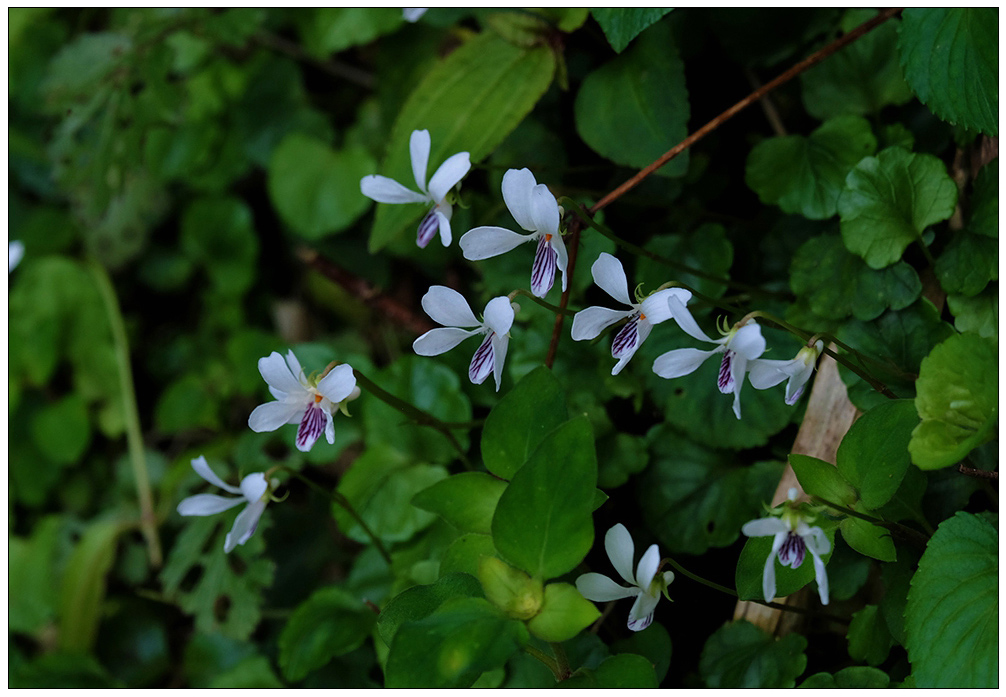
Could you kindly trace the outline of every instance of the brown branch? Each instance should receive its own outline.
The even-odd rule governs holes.
[[[821,49],[749,95],[716,117],[617,188],[600,200],[590,209],[591,213],[595,213],[616,200],[643,181],[648,176],[713,131],[729,119],[768,93],[841,49],[900,12],[902,8],[891,8],[883,11],[876,17],[864,23]]]
[[[998,480],[998,471],[989,471],[973,468],[966,466],[962,463],[958,463],[958,471],[962,474],[977,478],[991,480]]]
[[[322,257],[316,250],[303,247],[296,253],[304,263],[343,288],[349,293],[367,306],[379,312],[401,327],[417,334],[422,334],[437,326],[429,320],[415,313],[408,307],[374,287],[367,281],[347,271],[329,260]]]
[[[576,264],[581,226],[581,221],[577,218],[572,220],[569,226],[569,234],[567,239],[569,252],[566,272],[567,286],[562,294],[559,307],[562,311],[566,309],[572,284],[572,279]],[[564,313],[557,313],[545,364],[550,370],[553,366],[564,318]]]

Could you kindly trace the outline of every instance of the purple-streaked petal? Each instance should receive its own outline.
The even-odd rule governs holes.
[[[418,189],[423,192],[429,191],[426,185],[426,177],[429,155],[431,147],[431,137],[427,129],[413,131],[410,136],[410,155],[412,168],[414,179]]]
[[[251,412],[248,419],[248,427],[257,433],[274,431],[292,420],[296,423],[308,402],[307,398],[302,402],[275,401],[260,405]]]
[[[468,152],[459,152],[448,158],[437,170],[431,178],[429,184],[429,192],[432,199],[438,203],[442,202],[451,189],[460,182],[469,171],[471,166]]]
[[[554,284],[554,278],[557,267],[557,256],[555,251],[549,243],[548,236],[543,234],[539,239],[535,254],[532,268],[530,285],[532,294],[543,299]]]
[[[534,240],[533,236],[520,234],[504,228],[493,226],[480,226],[469,231],[460,238],[459,243],[465,259],[472,260],[482,260],[493,257],[511,250],[522,244]]]
[[[493,333],[490,335],[492,340],[494,361],[493,368],[493,373],[497,392],[499,391],[502,377],[502,372],[508,348],[509,336]]]
[[[436,209],[433,209],[424,216],[417,228],[417,236],[416,243],[419,248],[425,248],[434,237],[438,230],[440,222],[436,214]]]
[[[272,352],[269,356],[259,359],[258,364],[259,371],[263,378],[269,386],[285,394],[294,395],[306,392],[304,387],[297,378],[300,373],[291,373],[288,360],[284,360],[283,356],[277,352]]]
[[[789,527],[784,521],[776,517],[766,517],[747,522],[742,527],[742,533],[748,537],[758,537],[774,535],[789,532]]]
[[[240,488],[227,484],[217,475],[211,470],[204,456],[202,455],[191,460],[191,465],[197,474],[206,481],[214,485],[231,493],[237,494],[241,493]]]
[[[655,609],[659,601],[660,596],[652,596],[643,591],[636,599],[630,611],[627,624],[628,628],[632,631],[641,631],[647,628],[652,622]]]
[[[733,351],[726,350],[723,355],[718,372],[717,381],[717,385],[720,392],[724,394],[729,394],[733,392],[735,387],[735,374],[734,370],[737,356]]]
[[[526,167],[520,170],[512,169],[508,170],[504,175],[501,188],[504,200],[515,221],[524,229],[531,232],[536,231],[532,200],[532,192],[537,183],[533,175]]]
[[[499,296],[490,300],[487,304],[484,310],[484,322],[493,332],[501,336],[507,334],[512,326],[515,316],[513,308],[509,299],[507,296]]]
[[[637,320],[631,320],[618,334],[613,341],[612,348],[612,356],[618,359],[618,361],[612,370],[612,375],[616,375],[621,371],[644,341],[652,330],[652,326],[648,322]],[[626,337],[627,340],[632,339],[633,343],[622,346],[619,345],[619,337],[633,326],[630,337]],[[619,349],[616,353],[616,348]]]
[[[789,531],[777,533],[774,539],[772,548],[767,558],[763,572],[763,595],[765,602],[772,602],[775,596],[776,588],[774,563],[779,550],[787,537]]]
[[[243,545],[252,535],[256,529],[260,518],[265,509],[267,501],[259,501],[249,504],[237,517],[231,530],[226,536],[224,550],[226,554],[232,551],[236,545]]]
[[[450,223],[452,215],[452,207],[448,204],[441,204],[433,211],[438,223],[440,238],[442,246],[446,247],[450,245],[452,240],[452,233]]]
[[[617,258],[610,254],[602,252],[592,265],[591,271],[595,284],[616,300],[626,305],[632,305],[628,292],[627,280],[621,263]]]
[[[637,567],[635,580],[637,586],[648,592],[649,587],[657,573],[660,561],[659,549],[657,544],[652,544],[646,551],[642,557]]]
[[[633,314],[634,310],[616,310],[597,306],[593,306],[577,312],[573,319],[571,334],[574,341],[595,339],[604,329],[620,320]]]
[[[692,296],[689,291],[679,288],[668,288],[652,294],[643,300],[640,310],[648,322],[655,325],[672,318],[668,302],[671,297],[677,298],[684,306]]]
[[[268,484],[263,473],[258,472],[250,474],[243,478],[240,485],[242,494],[245,499],[250,502],[254,502],[260,500],[268,489]]]
[[[430,287],[421,300],[421,304],[425,312],[436,322],[447,327],[473,327],[481,325],[464,297],[457,291],[443,285],[435,285]]]
[[[413,344],[413,349],[416,354],[424,356],[435,356],[452,349],[469,337],[477,334],[482,330],[478,328],[469,330],[453,327],[443,327],[430,330],[415,340]]]
[[[696,370],[703,362],[715,353],[720,353],[719,348],[708,351],[692,348],[684,348],[670,351],[663,354],[654,360],[653,371],[661,377],[670,379],[690,374]]]
[[[211,494],[198,494],[184,499],[178,504],[177,511],[181,516],[202,516],[211,515],[225,511],[246,501],[239,497],[227,497]]]
[[[575,582],[576,588],[585,599],[597,602],[606,602],[639,595],[640,591],[636,588],[626,588],[618,584],[609,578],[598,573],[591,572],[579,576]]]
[[[296,448],[302,452],[308,452],[324,431],[327,423],[326,415],[331,416],[328,412],[316,404],[311,404],[305,411],[299,425],[295,441]]]
[[[468,374],[470,379],[473,384],[481,384],[493,371],[495,363],[494,358],[493,333],[489,333],[485,338],[475,353],[470,363]]]
[[[635,585],[635,578],[633,571],[634,544],[631,535],[623,524],[619,523],[608,530],[605,536],[605,549],[610,560],[617,573],[630,585]]]
[[[408,189],[397,181],[381,175],[369,175],[362,178],[360,184],[361,193],[376,202],[393,204],[422,203],[430,200],[426,194],[418,193]]]
[[[336,366],[318,382],[317,389],[319,394],[330,400],[333,404],[337,404],[347,398],[356,388],[356,380],[352,367],[348,364],[341,364]]]
[[[778,558],[782,566],[795,569],[799,568],[805,558],[806,550],[806,545],[801,537],[793,533],[788,533],[784,539],[782,544],[778,552]]]
[[[708,337],[699,327],[681,299],[673,295],[668,298],[668,306],[672,317],[683,331],[694,338],[710,343],[722,343],[722,341],[716,341]]]
[[[612,357],[617,358],[627,355],[631,356],[639,346],[639,327],[640,323],[638,315],[630,318],[628,322],[617,332],[613,340],[611,350]]]
[[[829,584],[825,564],[822,558],[817,554],[812,552],[813,561],[815,572],[815,576],[819,591],[819,595],[822,605],[829,605]]]
[[[728,348],[734,351],[748,360],[756,359],[764,353],[766,346],[766,342],[761,333],[760,326],[752,321],[750,321],[737,331],[727,344]]]
[[[535,230],[547,234],[557,235],[560,219],[558,205],[555,198],[545,184],[538,184],[531,190],[531,213]]]
[[[787,384],[785,400],[786,404],[791,405],[795,404],[802,394],[807,383],[812,375],[814,368],[814,363],[809,364],[802,363],[797,372],[791,376]]]

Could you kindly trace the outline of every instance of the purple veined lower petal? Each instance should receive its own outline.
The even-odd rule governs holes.
[[[629,361],[637,350],[642,344],[652,330],[652,325],[639,317],[629,322],[618,334],[613,341],[612,348],[612,356],[619,359],[612,371],[612,375],[617,375]],[[627,340],[634,339],[634,343],[630,346],[627,346],[616,355],[616,347],[618,346],[619,336],[630,327],[630,325],[634,326],[633,337],[627,337]]]
[[[638,312],[629,318],[628,322],[617,332],[612,342],[611,353],[612,357],[616,358],[620,358],[627,353],[630,355],[634,353],[639,344],[638,329],[640,316]]]
[[[659,596],[652,596],[645,592],[641,592],[637,597],[630,611],[627,626],[632,631],[641,631],[647,628],[652,622],[655,608],[659,601]]]
[[[793,379],[791,378],[787,385],[786,395],[784,400],[787,405],[792,406],[799,400],[803,393],[806,385],[801,383],[793,392],[790,387],[793,383]]]
[[[672,317],[683,331],[694,338],[703,341],[716,344],[724,342],[722,340],[718,341],[711,339],[701,330],[682,300],[677,296],[673,295],[668,298],[668,307]]]
[[[460,238],[459,243],[465,259],[470,260],[484,260],[509,251],[520,245],[533,240],[534,236],[520,234],[504,228],[493,226],[480,226],[468,231]]]
[[[414,179],[418,189],[424,193],[429,192],[426,183],[426,175],[428,167],[428,162],[431,146],[431,138],[428,130],[425,129],[421,130],[415,130],[411,133],[409,142],[411,163]]]
[[[614,299],[626,305],[632,305],[628,292],[628,283],[621,262],[611,254],[602,252],[592,265],[591,271],[595,284],[603,290]]]
[[[224,552],[228,553],[233,550],[235,546],[245,544],[255,532],[260,518],[266,507],[268,501],[262,500],[249,504],[236,518],[234,524],[225,539]]]
[[[661,377],[670,379],[690,374],[696,370],[701,364],[711,356],[722,351],[719,348],[707,351],[693,348],[684,348],[669,351],[656,358],[651,369]]]
[[[469,337],[479,334],[482,330],[478,328],[469,330],[455,327],[443,327],[430,330],[416,339],[413,343],[413,349],[416,354],[424,356],[436,356],[452,349]]]
[[[788,566],[794,569],[799,568],[805,557],[806,547],[804,539],[792,532],[789,532],[778,551],[778,557],[782,566]]]
[[[435,207],[425,215],[417,228],[417,236],[416,243],[419,248],[425,248],[438,232],[440,223]]]
[[[499,391],[502,378],[502,372],[508,348],[509,336],[497,334],[493,331],[492,335],[493,355],[493,373],[497,392]]]
[[[793,405],[801,397],[814,369],[814,364],[807,365],[803,363],[798,372],[791,376],[787,384],[785,402],[789,405]]]
[[[494,350],[492,339],[495,333],[489,332],[473,356],[469,368],[469,375],[470,381],[474,384],[482,384],[488,376],[493,371],[494,363]]]
[[[438,204],[443,202],[448,193],[462,180],[469,171],[471,166],[468,152],[459,152],[445,160],[430,179],[428,190],[432,199]]]
[[[352,368],[349,364],[341,364],[336,366],[318,382],[317,389],[319,394],[336,404],[347,398],[354,391],[357,382]]]
[[[819,595],[822,605],[829,605],[829,584],[825,564],[822,558],[817,554],[812,552],[813,563],[815,570],[815,577],[818,587]]]
[[[360,184],[361,194],[379,203],[393,204],[422,203],[430,200],[426,194],[414,192],[393,179],[380,175],[369,175],[362,178]]]
[[[303,452],[308,452],[320,436],[324,431],[326,426],[326,411],[313,402],[305,411],[299,425],[295,442],[297,449]]]
[[[538,184],[531,190],[531,213],[535,231],[552,235],[558,235],[560,218],[558,205],[556,200],[545,184]]]
[[[631,316],[635,312],[631,310],[617,310],[596,306],[592,306],[578,312],[574,316],[571,331],[572,338],[576,341],[589,340],[597,337],[606,328],[624,318]]]
[[[269,386],[287,394],[297,394],[305,391],[298,378],[300,371],[292,372],[288,361],[280,354],[274,351],[268,356],[258,359],[258,370],[265,381]]]
[[[225,497],[213,494],[198,494],[184,499],[177,505],[177,512],[183,516],[206,516],[222,512],[246,502],[242,497]]]
[[[505,204],[517,223],[525,230],[532,232],[536,231],[535,223],[532,206],[532,192],[537,183],[534,176],[527,168],[519,169],[509,169],[504,175],[501,188]]]
[[[635,576],[633,572],[634,543],[631,535],[623,524],[618,523],[607,531],[604,542],[606,552],[617,573],[630,585],[635,585]]]
[[[552,287],[554,283],[557,256],[555,251],[549,243],[548,235],[543,235],[539,238],[533,263],[531,275],[531,293],[537,297],[544,298]]]
[[[235,487],[224,482],[209,466],[204,456],[200,456],[191,460],[191,465],[193,469],[202,479],[214,485],[231,493],[237,494],[241,493],[240,487]]]
[[[576,588],[584,598],[596,602],[606,602],[639,595],[639,588],[625,588],[604,575],[594,572],[588,572],[578,577],[575,582]]]
[[[726,350],[723,355],[719,369],[717,379],[717,385],[720,392],[724,394],[729,394],[733,392],[735,384],[733,366],[735,358],[734,352],[730,350]]]
[[[556,255],[556,268],[561,274],[561,288],[564,293],[567,289],[568,283],[568,274],[567,270],[568,262],[568,254],[563,240],[561,234],[558,233],[551,237],[550,243]]]
[[[432,285],[421,299],[421,304],[425,312],[436,322],[446,327],[478,327],[480,323],[472,311],[467,301],[461,293],[446,286],[438,285]]]

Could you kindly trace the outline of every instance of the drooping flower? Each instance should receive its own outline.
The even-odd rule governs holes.
[[[556,269],[562,274],[562,291],[567,289],[567,252],[559,229],[561,213],[555,198],[544,184],[538,184],[530,171],[525,168],[520,170],[510,169],[504,175],[501,188],[504,200],[515,221],[531,234],[525,235],[497,226],[483,226],[472,229],[463,235],[459,241],[464,257],[469,260],[481,260],[493,257],[511,250],[524,243],[533,241],[537,242],[531,277],[531,293],[542,299],[553,286]]]
[[[708,351],[692,348],[677,349],[664,353],[654,361],[653,370],[659,376],[670,379],[690,374],[712,355],[723,353],[717,382],[720,392],[724,394],[734,393],[733,410],[737,418],[741,419],[740,394],[748,364],[764,352],[766,343],[756,322],[749,320],[742,326],[736,326],[725,332],[721,339],[713,340],[701,330],[683,303],[678,298],[671,296],[668,303],[671,314],[682,330],[694,338],[717,345],[717,348]]]
[[[309,451],[323,431],[329,443],[334,443],[333,412],[337,409],[347,414],[347,403],[361,395],[352,368],[349,364],[337,365],[321,377],[307,377],[293,352],[289,351],[285,359],[276,351],[258,361],[258,368],[276,401],[260,405],[250,414],[248,422],[250,428],[256,432],[274,431],[284,424],[299,424],[296,439],[296,447],[303,452]]]
[[[403,19],[408,22],[413,23],[417,22],[427,11],[430,8],[402,8],[403,15]]]
[[[502,296],[494,298],[487,303],[484,312],[484,321],[479,321],[462,295],[449,287],[434,285],[422,298],[422,307],[433,320],[444,326],[430,330],[414,340],[413,349],[417,354],[425,356],[439,355],[453,348],[470,336],[484,334],[485,338],[475,353],[469,367],[469,378],[473,384],[482,384],[491,372],[494,376],[497,392],[500,387],[503,366],[509,342],[509,331],[513,323],[515,314],[509,298]]]
[[[785,399],[786,404],[793,405],[801,396],[814,370],[817,360],[823,349],[823,341],[819,340],[812,346],[804,346],[792,360],[783,360],[758,359],[751,361],[749,368],[749,378],[753,387],[757,389],[768,389],[788,378]]]
[[[369,175],[362,178],[360,184],[362,194],[377,202],[393,204],[410,203],[433,203],[432,208],[420,223],[417,233],[417,245],[422,249],[431,241],[439,228],[442,245],[448,246],[452,239],[450,224],[452,213],[452,205],[448,195],[467,173],[471,166],[468,152],[456,153],[443,162],[430,179],[428,186],[426,178],[431,142],[429,130],[414,130],[410,137],[410,152],[413,174],[419,192],[412,191],[393,179],[379,175]]]
[[[806,550],[812,554],[820,599],[824,606],[829,602],[828,580],[823,556],[831,550],[831,543],[821,528],[807,524],[812,518],[798,508],[794,503],[797,496],[797,490],[793,488],[788,491],[788,499],[778,511],[776,515],[747,522],[742,527],[742,533],[749,537],[774,536],[772,547],[765,564],[763,575],[763,595],[766,602],[771,602],[775,596],[776,588],[774,561],[777,557],[781,565],[796,569],[804,562]]]
[[[264,474],[259,472],[245,476],[238,487],[228,485],[211,470],[204,456],[199,456],[191,461],[192,467],[198,475],[208,482],[238,496],[228,497],[211,494],[199,494],[185,498],[178,504],[177,511],[182,516],[205,516],[223,512],[243,503],[247,504],[246,508],[237,516],[231,529],[225,539],[224,552],[229,553],[237,545],[243,545],[253,534],[270,498],[270,486]]]
[[[670,600],[667,588],[674,578],[673,571],[659,573],[660,557],[658,546],[654,543],[645,551],[633,575],[634,544],[630,534],[623,524],[616,524],[605,534],[605,549],[616,571],[632,587],[627,588],[601,574],[592,572],[579,576],[574,584],[583,597],[594,602],[603,602],[630,597],[636,598],[629,613],[627,627],[633,631],[641,631],[651,624],[655,608],[662,594]]]
[[[643,299],[638,297],[635,304],[629,298],[627,280],[622,266],[618,259],[607,253],[601,253],[591,269],[595,284],[617,301],[629,306],[630,310],[616,310],[598,306],[588,307],[574,315],[571,332],[573,340],[589,340],[595,338],[607,327],[627,317],[629,321],[618,331],[613,340],[611,349],[612,357],[618,361],[612,370],[612,375],[617,375],[627,363],[652,330],[653,326],[671,318],[668,302],[669,297],[677,297],[684,305],[691,297],[691,292],[681,288],[670,288],[658,291]]]

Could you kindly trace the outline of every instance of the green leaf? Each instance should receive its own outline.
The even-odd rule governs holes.
[[[899,48],[906,81],[921,101],[943,120],[993,136],[998,135],[998,37],[999,15],[998,8],[938,8],[910,9],[903,12]]]
[[[214,676],[207,687],[214,689],[273,689],[286,687],[276,676],[269,661],[265,656],[255,655],[243,660],[231,669]]]
[[[989,237],[972,233],[965,229],[956,232],[941,255],[936,260],[934,269],[942,287],[947,294],[961,294],[967,296],[973,296],[983,290],[990,281],[998,279],[998,238]]]
[[[91,432],[86,404],[78,394],[72,394],[43,408],[34,414],[32,421],[32,435],[37,446],[42,453],[54,462],[65,465],[78,462],[86,450],[90,442]]]
[[[690,112],[683,65],[669,26],[663,22],[647,30],[630,50],[596,69],[585,78],[576,97],[574,110],[577,133],[592,150],[620,165],[641,168],[650,164],[688,135],[687,124]],[[688,168],[687,151],[657,171],[664,176],[683,176]]]
[[[8,623],[10,632],[33,634],[55,618],[59,597],[59,585],[55,569],[63,522],[58,516],[48,516],[35,524],[30,538],[10,536],[8,549],[9,569],[9,600]]]
[[[197,374],[189,374],[171,383],[160,396],[155,407],[155,421],[158,428],[165,433],[172,434],[201,427],[210,428],[219,428],[219,422],[217,398],[209,392],[210,384]]]
[[[814,314],[827,319],[842,319],[851,315],[859,320],[868,321],[876,318],[888,309],[900,310],[912,304],[920,296],[922,284],[914,268],[902,261],[882,270],[873,270],[860,258],[846,249],[838,235],[822,235],[807,240],[794,255],[790,269],[790,285],[794,293],[806,300]]]
[[[71,102],[75,99],[90,96],[104,79],[131,50],[131,41],[126,35],[103,33],[83,33],[60,50],[49,63],[47,76],[41,89],[49,103],[57,107]]]
[[[571,677],[557,684],[557,687],[567,689],[656,689],[658,685],[653,665],[646,657],[633,653],[625,653],[606,658],[594,670],[582,669]]]
[[[896,550],[890,533],[887,529],[860,518],[849,516],[842,520],[840,524],[840,529],[845,540],[852,548],[861,554],[875,558],[881,561],[892,562],[896,560]],[[852,509],[860,513],[868,514],[867,509],[858,501]]]
[[[738,595],[741,600],[764,600],[762,586],[763,574],[766,561],[772,549],[773,538],[769,536],[748,538],[741,552],[735,573],[735,583]],[[815,580],[815,570],[809,554],[801,565],[795,569],[779,564],[777,559],[773,560],[776,576],[776,597],[785,597],[791,595],[811,582]],[[821,557],[827,564],[835,550],[835,526],[822,518],[814,523],[821,526],[831,544],[831,551]]]
[[[483,557],[478,564],[478,577],[484,591],[486,599],[509,617],[521,620],[530,620],[542,609],[543,595],[543,587],[540,579],[533,579],[524,572],[510,566],[496,557]]]
[[[803,652],[807,643],[805,638],[795,633],[777,639],[746,621],[742,620],[726,624],[715,632],[707,641],[701,655],[699,669],[706,686],[713,688],[786,688],[794,686],[796,677],[800,675],[806,666],[807,660]]]
[[[639,502],[648,527],[655,532],[668,551],[675,553],[701,554],[711,547],[723,547],[735,542],[743,523],[758,516],[762,502],[771,497],[782,471],[782,463],[766,462],[756,463],[753,467],[739,466],[732,452],[707,449],[680,436],[665,425],[650,432],[648,439],[651,444],[652,464],[639,479]]]
[[[880,665],[886,659],[893,644],[893,640],[887,628],[886,622],[877,605],[867,605],[861,610],[853,614],[848,630],[849,656],[857,661],[863,661],[872,666]]]
[[[955,317],[954,327],[961,332],[972,332],[984,338],[997,338],[998,332],[998,287],[990,287],[981,293],[972,297],[953,295],[947,297],[948,306]]]
[[[878,145],[867,120],[858,116],[842,116],[827,121],[807,137],[796,135],[781,136],[764,140],[752,149],[748,157],[745,178],[749,187],[758,194],[762,202],[778,205],[784,212],[800,214],[809,219],[825,219],[836,215],[839,198],[850,170],[864,157],[874,154]]]
[[[936,469],[953,465],[961,460],[972,450],[993,437],[997,423],[998,391],[998,364],[996,343],[972,334],[954,335],[935,348],[922,362],[917,383],[918,394],[915,403],[922,422],[914,429],[908,448],[914,464],[923,469]]]
[[[487,469],[498,477],[509,479],[523,466],[528,457],[550,432],[568,419],[564,394],[559,382],[548,368],[541,366],[526,375],[497,403],[486,419],[480,444],[483,460]]]
[[[196,199],[186,208],[181,225],[181,247],[191,260],[203,266],[210,277],[216,291],[222,294],[239,296],[249,289],[255,279],[256,265],[259,248],[251,211],[243,201],[229,197]]]
[[[60,624],[59,631],[59,647],[64,651],[85,653],[92,650],[97,636],[106,589],[106,576],[114,560],[119,536],[124,530],[123,524],[110,521],[98,521],[90,524],[75,547],[66,565],[61,583],[59,609]]]
[[[271,201],[284,222],[300,235],[313,241],[333,233],[341,232],[357,220],[369,208],[369,201],[360,194],[359,181],[376,169],[376,163],[367,151],[355,145],[336,152],[321,140],[299,133],[291,133],[282,140],[274,151],[268,167],[268,188]]]
[[[403,24],[402,12],[397,8],[369,7],[321,7],[295,14],[304,48],[315,58],[322,59],[351,47],[366,44],[383,35],[390,33]]]
[[[310,672],[323,666],[333,657],[347,653],[359,647],[369,635],[377,619],[377,615],[352,594],[339,587],[331,586],[316,591],[294,611],[279,637],[279,663],[286,679],[292,681],[301,680]]]
[[[999,580],[997,516],[960,512],[943,522],[929,542],[912,582],[905,611],[906,645],[916,685],[922,688],[994,688],[998,686],[999,656],[998,615]]]
[[[478,566],[480,559],[484,556],[493,556],[497,554],[490,535],[473,533],[469,533],[459,537],[447,547],[440,562],[440,576],[456,572],[462,572],[475,576],[478,572]]]
[[[882,671],[875,668],[864,666],[852,666],[841,670],[833,675],[826,673],[818,673],[811,676],[797,687],[801,688],[822,689],[832,689],[836,688],[847,689],[886,689],[890,683],[890,677]]]
[[[644,438],[616,431],[597,440],[598,467],[598,486],[603,489],[610,489],[624,485],[631,476],[644,471],[649,461],[649,455]],[[597,503],[598,508],[607,498],[606,494],[604,499]]]
[[[447,601],[432,614],[422,619],[402,624],[392,641],[385,671],[387,688],[454,688],[470,686],[483,672],[500,667],[528,640],[527,630],[521,622],[502,617],[487,601],[477,598],[462,598]]]
[[[628,46],[630,42],[644,30],[670,12],[672,8],[645,8],[591,8],[590,13],[601,28],[609,43],[616,53],[620,53]]]
[[[970,203],[971,207],[971,214],[966,228],[973,233],[998,238],[998,158],[981,168],[974,182]]]
[[[381,173],[407,185],[414,184],[410,162],[409,139],[415,129],[428,129],[431,136],[430,166],[436,167],[450,156],[461,151],[468,151],[472,163],[480,162],[494,150],[531,110],[550,85],[555,68],[555,54],[547,47],[525,49],[514,46],[491,32],[484,32],[453,51],[423,77],[400,110],[388,143],[386,158],[381,168]],[[369,243],[370,252],[378,251],[397,238],[408,225],[426,212],[422,206],[378,204]],[[358,192],[361,201],[367,201]]]
[[[957,201],[957,189],[941,160],[931,155],[910,153],[898,146],[882,150],[876,157],[866,157],[849,173],[838,205],[843,241],[848,249],[862,257],[872,269],[880,269],[897,262],[908,245],[920,239],[926,227],[951,217]]]
[[[531,455],[525,465],[516,473],[500,499],[491,525],[494,544],[502,557],[537,578],[547,580],[571,571],[585,557],[594,540],[592,514],[597,470],[593,433],[588,420],[584,416],[568,421],[551,432]]]
[[[869,510],[876,510],[888,502],[898,489],[910,463],[908,445],[912,431],[918,423],[918,417],[913,400],[893,400],[880,405],[868,411],[854,423],[844,437],[838,449],[836,461],[838,472],[856,489],[863,504]]]
[[[482,587],[474,576],[462,573],[451,573],[443,576],[433,584],[413,586],[394,597],[382,611],[377,621],[377,626],[382,639],[390,646],[395,634],[403,623],[420,620],[429,616],[448,600],[459,598],[483,597]]]
[[[107,690],[126,687],[119,681],[114,679],[102,665],[91,655],[58,651],[53,653],[43,654],[26,665],[14,666],[12,662],[8,687],[18,689],[49,689],[64,690],[78,688]]]
[[[658,684],[663,681],[669,669],[672,653],[672,644],[670,635],[660,622],[655,622],[641,632],[633,632],[626,638],[615,641],[610,647],[618,654],[631,653],[640,655],[648,659],[654,667]]]
[[[417,507],[437,514],[461,531],[489,534],[492,518],[497,502],[508,484],[488,474],[479,472],[464,472],[447,478],[420,492],[413,497],[412,504]]]
[[[789,462],[803,489],[808,495],[821,498],[832,503],[843,505],[851,505],[857,500],[856,492],[838,469],[829,463],[814,457],[793,453],[789,457]]]
[[[563,642],[571,639],[598,619],[601,613],[594,604],[584,598],[574,586],[566,583],[551,583],[544,588],[544,601],[539,613],[528,621],[527,626],[532,635],[549,642]]]

